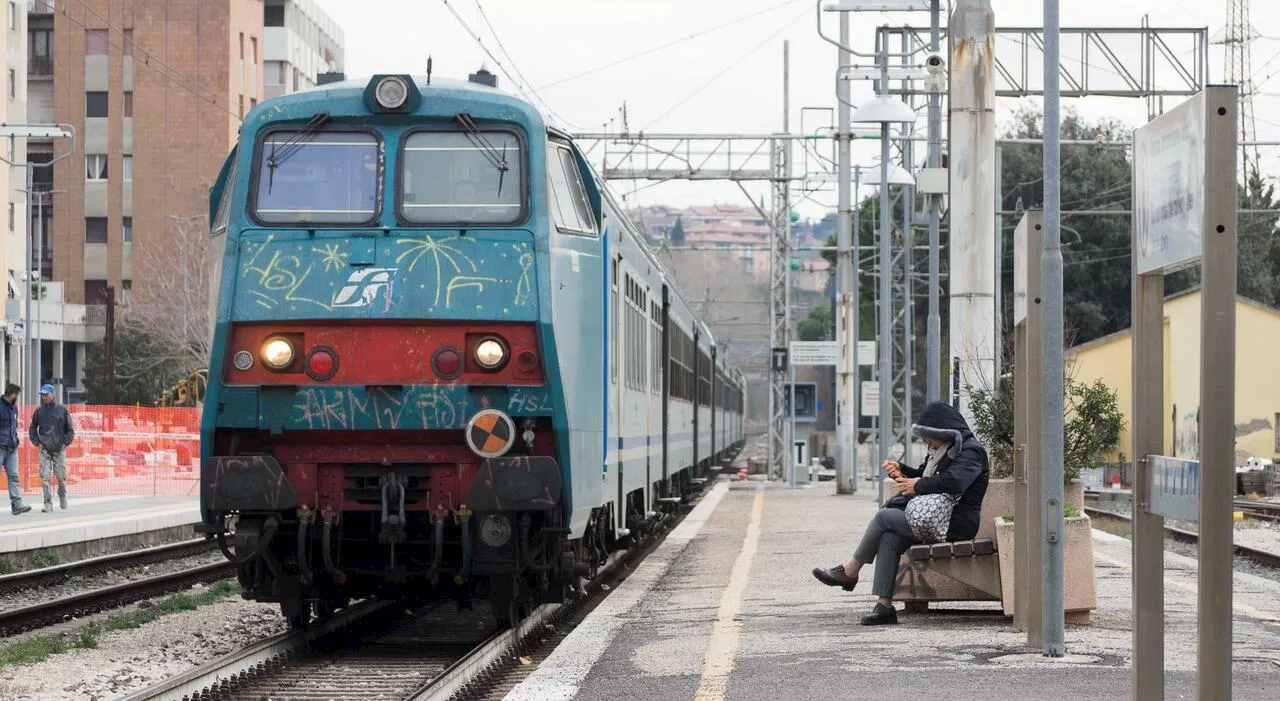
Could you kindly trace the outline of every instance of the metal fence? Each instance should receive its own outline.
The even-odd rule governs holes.
[[[87,405],[68,405],[75,432],[75,441],[66,451],[69,495],[76,496],[197,496],[199,487],[199,431],[200,409],[188,407],[142,407]],[[19,436],[23,445],[19,453],[19,473],[24,495],[39,495],[41,491],[38,451],[29,441],[28,427],[36,406],[25,406],[20,409]]]

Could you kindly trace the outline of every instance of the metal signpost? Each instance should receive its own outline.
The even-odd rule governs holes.
[[[1133,454],[1137,456],[1133,522],[1133,699],[1141,701],[1164,698],[1163,519],[1199,520],[1197,699],[1231,699],[1232,609],[1232,502],[1234,483],[1235,306],[1237,241],[1236,135],[1238,88],[1234,86],[1208,86],[1205,90],[1134,132],[1133,216]],[[1163,275],[1200,262],[1202,279],[1199,462],[1162,457],[1163,401]]]
[[[1043,241],[1043,211],[1028,210],[1016,228],[1014,236],[1015,414],[1014,422],[1015,532],[1015,625],[1026,631],[1028,647],[1039,648],[1043,645],[1043,584],[1040,572],[1044,535],[1040,458],[1041,370],[1042,364],[1040,334],[1042,322],[1040,289],[1040,260]]]
[[[790,387],[790,426],[793,455],[789,484],[794,487],[797,480],[797,469],[804,468],[807,443],[802,444],[796,435],[796,418],[795,365],[820,366],[837,366],[840,360],[841,352],[839,343],[834,341],[818,341],[814,342],[794,341],[789,345]]]

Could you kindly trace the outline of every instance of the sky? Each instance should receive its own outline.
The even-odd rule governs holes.
[[[574,132],[620,131],[624,102],[629,130],[649,133],[766,134],[783,127],[782,70],[783,40],[790,40],[790,128],[812,130],[833,115],[836,48],[818,37],[816,0],[317,0],[322,8],[344,28],[347,78],[390,72],[424,73],[429,54],[435,75],[462,78],[483,65],[499,76],[499,88],[523,92],[542,102]],[[1226,18],[1227,0],[1073,0],[1061,2],[1061,27],[1140,27],[1145,17],[1152,27],[1208,28],[1211,40],[1220,37]],[[1253,0],[1251,22],[1258,36],[1251,44],[1257,138],[1280,142],[1280,3]],[[747,204],[746,197],[735,184],[674,182],[653,184],[613,181],[609,187],[630,205],[728,203]],[[1090,118],[1116,118],[1136,128],[1148,118],[1145,100],[1093,97],[1063,100],[1063,108]],[[856,50],[872,51],[876,25],[928,27],[928,13],[858,13],[851,16],[851,39]],[[1041,26],[1043,5],[1033,0],[993,0],[997,27]],[[835,191],[831,187],[795,197],[795,210],[814,219],[835,207]],[[1210,80],[1220,82],[1223,76],[1224,46],[1211,43],[1208,58]],[[1263,173],[1280,179],[1280,147],[1261,148]],[[855,143],[854,163],[868,165],[878,160],[878,147]],[[1079,69],[1080,46],[1063,40],[1063,65]],[[997,57],[1016,65],[1019,47],[1007,40],[997,43]],[[855,81],[851,100],[858,105],[872,94],[870,82]],[[998,107],[1001,125],[1022,101],[1001,98]],[[836,15],[822,12],[824,32],[833,37],[838,30]],[[1126,64],[1137,63],[1137,53],[1122,47],[1119,58]],[[768,197],[764,184],[747,185],[753,198]],[[695,34],[699,35],[657,51],[652,50]],[[1166,110],[1181,98],[1170,98]]]

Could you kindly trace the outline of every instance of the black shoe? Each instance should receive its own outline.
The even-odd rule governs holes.
[[[843,565],[837,565],[827,569],[818,567],[814,568],[812,572],[816,579],[829,586],[840,586],[846,591],[852,591],[858,582],[858,577],[849,577],[845,572]]]
[[[871,614],[864,616],[860,621],[863,626],[898,624],[898,620],[896,610],[892,605],[886,606],[880,603],[876,603]]]
[[[12,510],[13,515],[18,515],[26,513],[30,511],[32,507],[28,505],[23,505],[18,507],[17,507]]]

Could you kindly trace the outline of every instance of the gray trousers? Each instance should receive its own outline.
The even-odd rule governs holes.
[[[888,599],[892,598],[900,557],[910,546],[920,542],[912,533],[903,510],[892,508],[881,508],[871,521],[853,557],[861,564],[875,562],[875,567],[872,591],[874,595]]]

